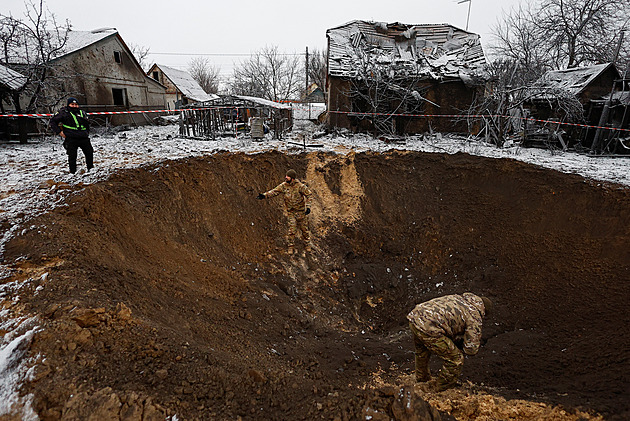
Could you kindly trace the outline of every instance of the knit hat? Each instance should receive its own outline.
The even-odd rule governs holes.
[[[485,314],[486,318],[491,312],[492,314],[493,306],[494,306],[492,301],[487,297],[483,296],[480,297],[483,302],[485,310]]]
[[[296,171],[292,169],[289,169],[286,174],[286,176],[292,178],[292,179],[296,179],[297,177]]]
[[[73,97],[69,97],[67,100],[67,105],[70,105],[72,103],[77,103],[78,105],[78,101],[77,99]]]

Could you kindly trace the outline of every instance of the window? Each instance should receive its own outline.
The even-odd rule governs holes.
[[[151,74],[153,74],[153,79],[159,82],[159,72],[157,71],[155,71]]]
[[[127,107],[127,93],[125,88],[120,89],[118,88],[112,88],[112,92],[114,105],[119,106]]]
[[[116,63],[122,63],[122,52],[120,51],[114,51],[114,58]]]

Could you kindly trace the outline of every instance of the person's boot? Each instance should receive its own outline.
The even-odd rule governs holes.
[[[449,380],[447,380],[441,377],[439,377],[434,380],[431,380],[429,383],[431,391],[436,392],[440,392],[455,387],[457,384],[457,379]]]
[[[427,382],[432,379],[429,372],[422,372],[416,371],[415,375],[416,381],[416,382],[420,383],[425,382]]]

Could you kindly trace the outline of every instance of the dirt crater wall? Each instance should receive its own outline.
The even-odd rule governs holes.
[[[454,155],[393,152],[385,154],[221,154],[121,172],[105,182],[89,186],[72,196],[67,205],[37,219],[38,229],[25,232],[6,246],[5,261],[28,255],[20,269],[58,260],[43,290],[24,305],[43,316],[49,331],[34,342],[34,351],[48,356],[49,368],[30,386],[36,393],[35,407],[45,420],[73,411],[69,396],[109,387],[123,395],[130,390],[160,403],[162,409],[191,418],[202,416],[255,418],[263,408],[265,415],[292,419],[341,413],[350,418],[360,416],[370,397],[364,385],[410,372],[413,362],[411,338],[406,331],[405,315],[415,303],[444,294],[471,291],[490,295],[496,302],[496,313],[484,328],[484,346],[477,357],[467,359],[463,378],[497,388],[507,396],[534,397],[570,407],[581,406],[623,419],[629,412],[629,346],[624,329],[630,322],[627,310],[630,202],[627,190],[525,165],[520,162]],[[314,256],[291,261],[283,254],[285,223],[280,201],[255,201],[255,195],[277,185],[288,167],[295,168],[315,192],[311,222],[315,245]],[[94,325],[76,328],[76,309],[97,310]]]

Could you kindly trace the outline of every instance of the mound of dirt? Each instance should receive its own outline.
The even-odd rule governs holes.
[[[540,169],[510,160],[495,160],[469,156],[395,152],[386,154],[220,154],[120,172],[108,181],[79,188],[63,206],[37,218],[7,245],[3,259],[15,269],[8,282],[30,280],[17,302],[8,294],[2,306],[15,315],[38,315],[41,328],[30,344],[29,354],[39,360],[21,394],[33,394],[33,407],[41,419],[190,419],[450,419],[445,410],[462,420],[497,413],[501,419],[585,419],[598,412],[613,420],[630,417],[629,387],[630,347],[623,330],[630,322],[626,308],[628,293],[630,199],[626,190],[612,185],[595,185],[579,177]],[[441,295],[467,291],[490,295],[496,303],[495,313],[484,327],[484,345],[477,356],[466,359],[459,395],[422,396],[408,379],[413,370],[413,343],[404,317],[416,303]],[[287,168],[295,168],[315,193],[310,223],[314,238],[314,253],[292,258],[285,254],[286,225],[280,200],[257,201],[254,196],[279,184]]]

